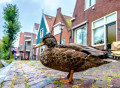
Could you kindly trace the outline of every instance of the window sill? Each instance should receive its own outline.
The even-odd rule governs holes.
[[[94,47],[100,46],[104,46],[106,44],[99,44],[95,45],[91,45]]]
[[[85,11],[92,7],[96,7],[94,5],[95,5],[95,4],[91,6],[83,10]]]

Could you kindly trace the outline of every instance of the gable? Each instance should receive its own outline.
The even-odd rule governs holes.
[[[40,38],[40,32],[43,28],[43,36],[44,36],[48,33],[45,20],[44,16],[42,16],[41,23],[39,29],[38,35],[37,36],[37,40],[36,44],[39,44],[41,42],[42,38]]]

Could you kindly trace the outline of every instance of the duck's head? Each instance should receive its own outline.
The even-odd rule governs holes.
[[[54,36],[50,34],[46,34],[42,39],[42,40],[39,44],[34,47],[35,48],[37,48],[44,45],[48,46],[48,48],[52,48],[56,46],[57,44],[57,42]]]

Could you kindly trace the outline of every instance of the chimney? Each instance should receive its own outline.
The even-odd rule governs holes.
[[[61,8],[60,6],[57,10],[57,13],[61,13]]]

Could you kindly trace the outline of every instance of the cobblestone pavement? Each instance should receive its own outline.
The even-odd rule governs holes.
[[[44,67],[40,62],[41,61],[14,61],[14,63],[11,67],[7,75],[4,80],[4,81],[1,82],[1,88],[120,88],[120,61],[117,62],[113,62],[106,65],[101,66],[96,68],[92,68],[88,70],[81,72],[75,73],[74,76],[74,82],[72,83],[66,83],[66,84],[59,82],[58,78],[64,77],[68,74],[65,72],[58,71],[48,68]]]

